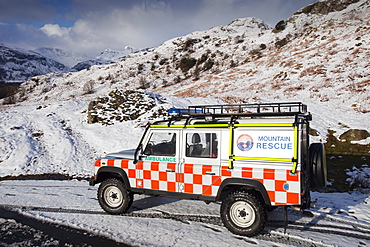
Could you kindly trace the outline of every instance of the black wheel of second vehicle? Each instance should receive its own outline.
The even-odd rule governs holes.
[[[267,212],[266,208],[263,203],[253,195],[247,192],[243,191],[237,191],[232,193],[222,202],[221,209],[221,217],[224,224],[226,228],[235,234],[246,236],[253,236],[259,233],[264,227],[265,223],[267,219]]]
[[[98,200],[101,207],[107,212],[111,214],[120,214],[125,212],[129,209],[132,204],[133,200],[133,194],[127,190],[123,183],[116,179],[107,179],[102,182],[99,187],[98,192]]]

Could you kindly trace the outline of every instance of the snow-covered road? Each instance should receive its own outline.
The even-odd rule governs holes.
[[[191,201],[168,198],[136,195],[134,203],[126,215],[115,216],[106,214],[100,207],[96,198],[97,186],[93,187],[88,186],[88,181],[73,181],[40,180],[16,181],[0,181],[0,206],[43,221],[61,224],[79,229],[83,229],[95,234],[105,236],[116,241],[132,245],[145,246],[274,246],[298,245],[303,246],[370,246],[370,195],[354,193],[333,193],[327,194],[313,193],[313,199],[318,199],[317,208],[313,210],[314,217],[304,217],[299,213],[289,210],[289,224],[286,234],[284,234],[283,214],[280,208],[270,213],[265,232],[261,235],[253,238],[241,237],[231,233],[221,225],[219,217],[219,204],[209,204],[199,201]]]

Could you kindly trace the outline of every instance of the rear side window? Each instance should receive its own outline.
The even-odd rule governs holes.
[[[144,150],[144,154],[146,155],[161,156],[175,156],[176,154],[176,133],[168,132],[154,132],[153,134],[152,132],[150,139],[147,144]]]
[[[186,156],[189,157],[211,158],[217,158],[218,156],[218,143],[217,134],[215,133],[187,133],[186,136]]]

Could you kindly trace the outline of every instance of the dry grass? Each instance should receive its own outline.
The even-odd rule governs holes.
[[[329,71],[332,73],[336,73],[340,74],[345,72],[345,70],[341,68],[336,68],[336,69]]]
[[[366,91],[366,86],[367,88],[370,84],[370,79],[366,79],[364,80],[356,83],[352,83],[348,85],[344,88],[341,89],[348,90],[354,93],[360,93]]]
[[[316,54],[323,53],[320,51],[325,50],[329,47],[330,44],[334,48],[337,44],[332,43],[338,40],[337,39],[331,38],[326,42],[320,45],[312,46],[310,45],[309,47],[311,48],[303,49],[304,50],[300,49],[299,48],[298,52],[292,54],[292,56],[296,56],[304,54],[312,51],[317,50]]]
[[[300,91],[305,89],[305,86],[303,85],[298,85],[293,87],[289,87],[285,89],[284,88],[284,92],[293,92]]]
[[[285,82],[285,83],[281,81],[275,81],[271,83],[270,84],[271,90],[278,91],[276,90],[280,90],[284,87],[288,87],[289,85],[289,84]]]
[[[266,88],[264,87],[266,86],[261,83],[254,83],[250,84],[248,88],[245,90],[250,91],[254,91],[258,92],[256,91],[261,90],[264,88]]]
[[[312,66],[305,69],[300,73],[300,77],[311,76],[320,75],[325,76],[327,71],[325,67],[324,69],[322,65],[314,65],[316,66]]]
[[[245,101],[245,98],[242,98],[234,96],[224,96],[219,98],[227,104],[235,104]]]
[[[286,67],[291,68],[296,66],[297,62],[295,59],[288,59],[283,61],[280,63],[281,68],[282,67]]]

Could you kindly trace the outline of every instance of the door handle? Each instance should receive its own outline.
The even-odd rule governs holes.
[[[170,169],[166,169],[166,172],[176,172],[174,170]]]
[[[215,173],[210,171],[206,171],[205,174],[208,175],[215,175]]]

